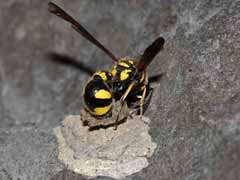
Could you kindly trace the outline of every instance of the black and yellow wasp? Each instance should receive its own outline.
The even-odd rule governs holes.
[[[140,114],[143,114],[143,108],[144,100],[146,96],[148,88],[148,79],[146,71],[147,67],[153,59],[162,48],[164,43],[164,39],[162,37],[158,37],[149,47],[147,47],[143,54],[139,59],[131,58],[117,58],[106,48],[97,40],[78,22],[63,10],[55,4],[49,1],[49,11],[59,17],[70,23],[72,28],[74,29],[84,37],[106,53],[112,60],[116,62],[111,71],[110,72],[104,71],[99,71],[93,74],[85,86],[83,95],[85,103],[85,107],[90,114],[97,118],[105,117],[111,113],[112,108],[113,104],[113,100],[119,101],[122,105],[126,102],[129,106],[138,102],[140,107]]]

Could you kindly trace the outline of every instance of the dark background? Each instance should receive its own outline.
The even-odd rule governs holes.
[[[127,0],[123,1],[109,0],[90,1],[86,0],[60,0],[55,2],[79,20],[96,37],[119,57],[139,55],[159,34],[166,39],[164,50],[159,54],[148,68],[149,77],[165,73],[160,80],[152,84],[154,91],[152,100],[145,114],[151,118],[151,136],[158,146],[153,156],[149,159],[150,165],[142,171],[126,178],[132,180],[205,179],[232,180],[240,178],[240,43],[240,2],[236,0]],[[11,0],[0,2],[0,132],[0,179],[7,180],[18,179],[22,180],[55,179],[86,179],[65,169],[63,165],[57,159],[57,146],[56,139],[53,133],[53,128],[60,125],[65,115],[72,114],[78,114],[82,106],[82,89],[91,72],[98,70],[108,70],[112,65],[112,61],[102,52],[75,32],[69,25],[58,18],[48,13],[46,0]],[[112,179],[105,177],[99,177],[98,180]]]

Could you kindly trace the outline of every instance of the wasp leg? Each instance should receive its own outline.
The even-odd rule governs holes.
[[[140,101],[140,115],[143,115],[143,110],[145,103],[144,105],[146,96],[148,81],[148,75],[146,72],[145,76],[146,80],[145,78],[145,84],[142,95]]]
[[[114,130],[117,130],[118,122],[119,116],[121,112],[123,106],[122,103],[119,111],[117,115],[116,121],[115,122],[115,126]]]
[[[121,104],[123,104],[124,103],[126,98],[134,86],[135,84],[134,80],[129,86],[125,93],[123,95],[120,100]]]
[[[153,92],[153,88],[148,89],[147,87],[146,90],[146,91],[143,99],[142,100],[143,94],[138,96],[137,96],[140,100],[135,103],[134,103],[132,107],[135,109],[137,109],[131,113],[131,115],[138,111],[140,111],[140,107],[142,106],[142,115],[144,112],[144,108],[145,110],[147,106],[148,107],[149,104],[152,97]],[[147,94],[148,91],[148,96]],[[141,104],[142,102],[142,105]]]
[[[135,84],[134,80],[129,86],[125,93],[123,94],[120,100],[121,106],[116,119],[115,124],[115,131],[117,129],[118,121],[120,114],[122,110],[123,105],[124,107],[125,100],[128,95],[134,86]]]
[[[146,88],[147,90],[146,86],[143,91],[143,93],[140,100],[140,115],[143,115],[143,112],[144,102],[146,95]]]

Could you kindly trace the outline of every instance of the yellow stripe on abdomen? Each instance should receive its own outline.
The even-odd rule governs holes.
[[[102,89],[98,90],[95,94],[95,98],[98,99],[111,99],[112,97],[111,93],[108,91],[104,89]]]
[[[107,79],[107,77],[106,72],[98,71],[100,72],[97,72],[93,75],[99,75],[105,82]]]
[[[107,114],[111,108],[112,106],[112,104],[109,105],[104,107],[99,107],[94,109],[95,115],[101,116]]]

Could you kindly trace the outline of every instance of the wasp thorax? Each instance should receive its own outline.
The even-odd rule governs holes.
[[[112,91],[115,99],[120,99],[127,90],[132,82],[134,82],[134,86],[129,94],[127,99],[132,99],[133,96],[136,96],[141,93],[141,92],[145,86],[145,72],[139,72],[137,68],[136,61],[136,60],[129,58],[121,58],[118,63],[114,65],[111,72],[113,81],[112,86]]]

